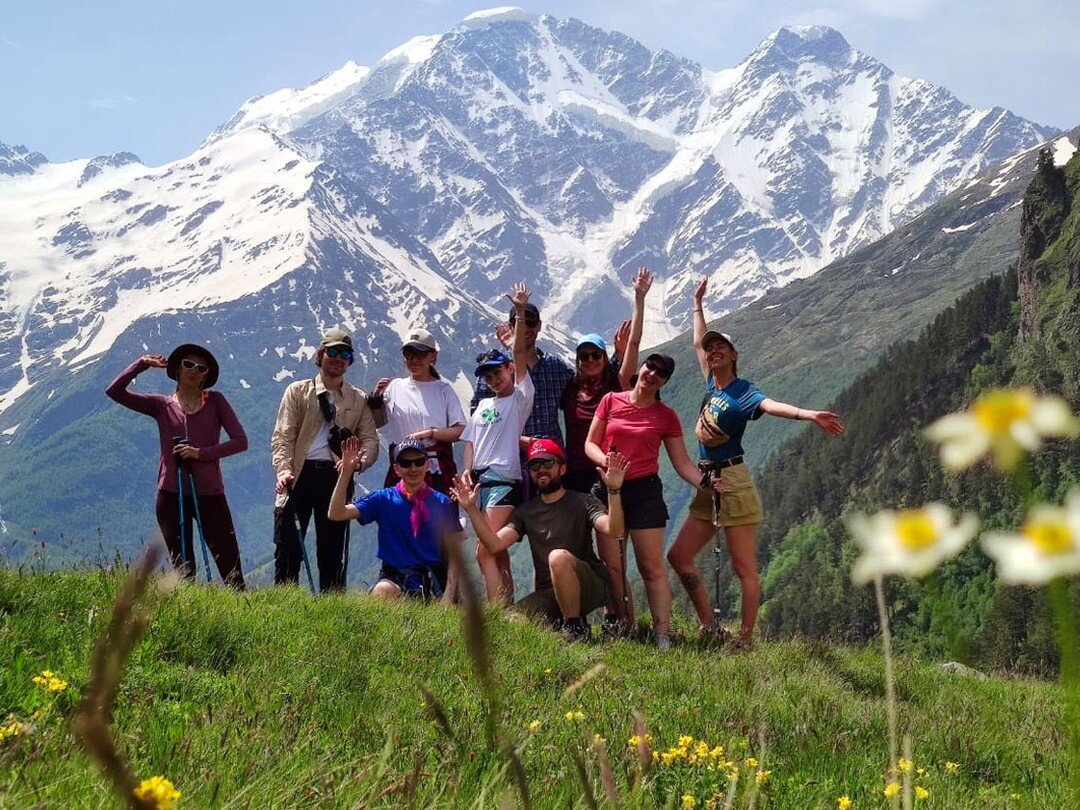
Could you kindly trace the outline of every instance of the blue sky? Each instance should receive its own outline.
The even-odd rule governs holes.
[[[5,8],[0,33],[0,142],[24,144],[56,161],[126,150],[155,165],[187,155],[250,96],[307,84],[351,59],[370,66],[385,52],[415,35],[441,33],[472,11],[501,4],[455,0],[388,0],[381,2],[243,0],[136,2],[125,0],[88,0],[66,4],[22,3]],[[1080,5],[1072,0],[844,0],[797,2],[726,0],[550,0],[521,6],[624,32],[654,48],[663,47],[715,69],[734,66],[764,37],[782,24],[821,23],[838,28],[855,47],[878,58],[903,75],[922,77],[949,88],[967,103],[981,107],[1001,105],[1038,122],[1063,127],[1080,125]]]

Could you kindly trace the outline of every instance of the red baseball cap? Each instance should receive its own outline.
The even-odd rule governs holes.
[[[529,447],[527,453],[528,460],[544,456],[553,456],[561,461],[565,460],[565,452],[561,445],[553,440],[541,438],[532,442]]]

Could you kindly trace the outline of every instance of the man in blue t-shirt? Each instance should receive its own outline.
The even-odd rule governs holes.
[[[443,544],[458,541],[460,529],[456,505],[445,496],[427,485],[426,476],[429,466],[427,451],[422,442],[406,440],[396,446],[393,461],[394,471],[401,479],[397,485],[372,492],[348,504],[346,493],[353,471],[363,463],[360,441],[350,438],[343,443],[341,468],[329,509],[329,519],[342,521],[356,519],[362,524],[376,523],[378,528],[376,556],[382,563],[378,581],[372,590],[374,596],[386,598],[405,596],[427,599],[438,597],[448,604],[454,600],[457,576],[453,566],[448,566]]]

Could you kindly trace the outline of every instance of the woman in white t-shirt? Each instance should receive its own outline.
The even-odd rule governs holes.
[[[453,443],[460,439],[466,420],[460,400],[450,383],[440,377],[435,365],[438,355],[438,346],[431,334],[424,329],[415,329],[408,334],[401,350],[409,376],[395,379],[384,378],[379,380],[368,401],[380,429],[384,429],[389,445],[389,458],[394,459],[394,447],[406,439],[423,442],[427,448],[430,461],[428,484],[437,491],[448,494],[457,470],[453,459]],[[399,479],[391,462],[385,481],[387,487],[396,485]]]
[[[472,481],[480,483],[479,504],[492,530],[497,532],[506,525],[514,508],[521,503],[520,439],[533,407],[534,389],[527,363],[529,353],[525,343],[525,308],[530,294],[524,283],[518,283],[509,298],[516,308],[512,359],[503,349],[494,349],[478,356],[475,375],[483,380],[496,395],[480,401],[469,419],[461,438],[465,443],[464,465],[472,471]],[[477,560],[483,576],[488,600],[512,604],[514,589],[507,550],[494,556],[478,543]]]

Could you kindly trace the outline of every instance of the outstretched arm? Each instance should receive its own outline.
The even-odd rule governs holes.
[[[492,530],[478,505],[479,483],[473,484],[470,471],[466,471],[454,478],[451,494],[468,516],[473,526],[479,540],[490,553],[496,554],[511,547],[519,538],[518,533],[510,526],[505,526],[496,533]]]
[[[832,412],[803,409],[796,406],[769,398],[765,398],[758,407],[765,413],[771,415],[789,419],[808,421],[812,422],[825,432],[834,435],[843,435],[845,429],[837,414]]]
[[[624,480],[626,470],[629,465],[629,460],[620,453],[613,452],[608,454],[606,469],[597,468],[598,473],[607,490],[608,496],[608,514],[596,519],[593,527],[599,532],[614,537],[623,537],[625,533],[625,523],[620,491]]]
[[[634,292],[634,304],[631,322],[631,329],[625,355],[622,359],[619,377],[622,390],[627,390],[630,386],[629,380],[637,370],[639,349],[642,336],[645,298],[653,282],[653,275],[647,268],[641,267],[636,272],[632,281]]]
[[[526,347],[524,322],[525,314],[525,308],[528,303],[531,293],[523,281],[515,284],[513,294],[506,296],[515,307],[516,312],[513,339],[513,357],[515,369],[515,383],[520,383],[528,372],[528,352]]]
[[[363,460],[363,454],[361,440],[353,435],[344,441],[342,447],[342,457],[339,475],[331,499],[328,514],[329,520],[345,521],[359,518],[359,511],[355,505],[347,503],[347,494],[349,483],[356,470],[362,466]]]
[[[693,341],[700,368],[705,377],[709,376],[706,354],[702,345],[702,341],[707,329],[703,308],[703,298],[706,292],[708,279],[703,277],[695,290],[693,308]]]

